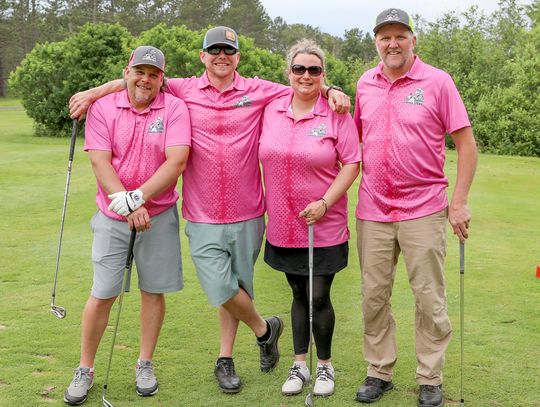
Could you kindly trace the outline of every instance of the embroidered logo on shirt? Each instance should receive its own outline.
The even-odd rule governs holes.
[[[163,133],[164,131],[163,120],[161,117],[157,117],[155,121],[152,123],[150,125],[148,129],[148,133]]]
[[[326,135],[326,125],[323,123],[317,127],[313,129],[309,132],[309,135],[313,137],[324,137],[322,136]]]
[[[250,96],[244,95],[246,96],[242,96],[235,104],[235,107],[246,107],[251,106],[253,102],[249,97]]]
[[[405,103],[417,105],[423,105],[424,101],[424,92],[422,88],[417,88],[416,91],[406,96],[405,101]]]

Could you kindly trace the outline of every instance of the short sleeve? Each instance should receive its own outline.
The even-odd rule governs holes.
[[[103,106],[102,99],[99,99],[91,105],[88,111],[85,126],[85,140],[84,149],[85,151],[92,150],[112,151],[111,139],[111,135],[106,123]]]
[[[339,161],[343,164],[349,164],[359,162],[361,161],[360,141],[357,129],[353,119],[349,113],[342,115],[338,115],[339,119],[338,131],[336,143],[335,145]]]

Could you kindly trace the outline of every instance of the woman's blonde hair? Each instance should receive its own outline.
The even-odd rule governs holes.
[[[324,73],[325,67],[325,58],[324,53],[322,50],[314,41],[306,39],[302,39],[292,46],[289,50],[287,54],[287,73],[289,72],[293,64],[294,58],[299,54],[308,54],[313,55],[319,58]]]

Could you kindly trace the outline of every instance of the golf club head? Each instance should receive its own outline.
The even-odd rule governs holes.
[[[309,392],[306,397],[305,400],[305,405],[308,407],[313,407],[313,400],[311,392]]]
[[[105,399],[105,396],[103,396],[102,399],[102,403],[103,407],[114,407],[110,402]]]
[[[62,319],[66,317],[66,313],[65,309],[56,305],[51,305],[51,307],[50,312],[57,317],[57,318]]]

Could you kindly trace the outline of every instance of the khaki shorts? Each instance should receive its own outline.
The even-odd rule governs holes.
[[[134,249],[134,256],[138,277],[138,289],[151,293],[163,293],[177,291],[183,289],[183,283],[178,214],[176,206],[174,206],[151,218],[152,226],[150,230],[137,234]],[[94,273],[92,292],[93,296],[100,299],[112,298],[120,294],[123,274],[125,267],[129,242],[131,233],[126,222],[111,219],[99,211],[91,219],[91,226],[94,236],[92,251],[92,257]],[[130,281],[129,275],[125,291],[129,291]]]
[[[254,268],[261,246],[265,227],[263,216],[255,219],[229,224],[214,224],[198,223],[187,221],[185,232],[189,239],[190,250],[200,283],[206,294],[210,303],[214,306],[222,305],[238,293],[241,286],[253,300],[254,296],[253,281]]]

